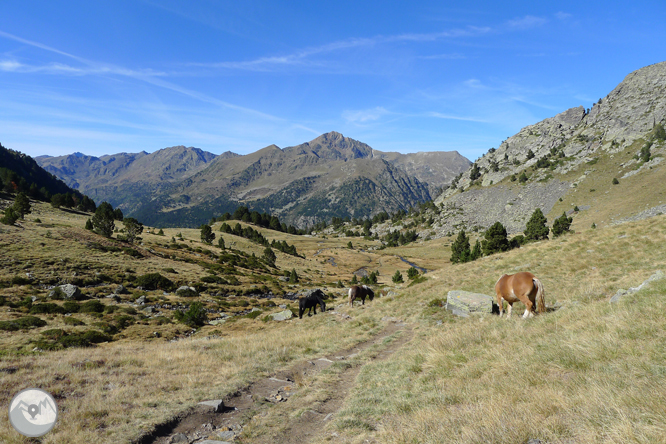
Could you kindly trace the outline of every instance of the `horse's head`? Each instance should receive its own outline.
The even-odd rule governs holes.
[[[326,311],[326,305],[322,297],[321,299],[320,297],[319,302],[322,313]]]
[[[374,294],[373,290],[368,287],[367,290],[368,296],[370,301],[372,301],[373,300],[375,295]]]

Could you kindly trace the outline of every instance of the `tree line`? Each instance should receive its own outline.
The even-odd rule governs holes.
[[[464,230],[461,230],[451,247],[452,255],[450,259],[452,263],[462,263],[472,261],[484,256],[517,248],[529,242],[548,239],[549,234],[552,230],[553,237],[558,237],[563,234],[570,231],[570,226],[573,221],[573,217],[567,217],[565,213],[554,221],[551,229],[546,225],[547,221],[541,210],[536,208],[526,226],[524,234],[518,235],[509,240],[506,229],[499,221],[485,231],[482,241],[477,240],[474,247],[470,247],[470,241]]]

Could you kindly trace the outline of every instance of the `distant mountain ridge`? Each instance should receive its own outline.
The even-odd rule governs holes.
[[[407,154],[380,152],[363,143],[331,131],[303,144],[281,149],[274,144],[247,155],[239,155],[228,152],[218,156],[195,148],[175,147],[163,149],[154,153],[118,154],[98,158],[78,155],[36,158],[44,167],[75,187],[83,190],[98,201],[106,200],[148,224],[166,226],[197,225],[240,205],[277,215],[282,220],[300,227],[333,217],[366,217],[382,211],[405,209],[427,200],[471,163],[457,152],[442,152]]]

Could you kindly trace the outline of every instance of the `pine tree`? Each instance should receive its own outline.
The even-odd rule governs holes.
[[[573,217],[567,217],[565,213],[563,212],[562,216],[554,220],[552,230],[554,237],[558,237],[566,232],[570,231],[570,226],[573,220]]]
[[[92,223],[96,232],[106,237],[111,237],[115,228],[114,217],[114,212],[112,206],[107,202],[102,202],[97,208],[92,218]]]
[[[267,264],[274,267],[275,266],[275,262],[277,258],[275,254],[271,248],[270,247],[266,247],[263,253],[263,258]]]
[[[19,218],[19,216],[11,206],[5,209],[4,213],[4,217],[0,218],[0,222],[7,225],[13,225]]]
[[[29,199],[24,192],[20,192],[16,195],[13,207],[14,211],[18,214],[21,219],[24,219],[25,214],[31,213],[31,208]]]
[[[289,278],[290,283],[298,283],[299,281],[299,277],[295,269],[292,269],[291,273],[290,274],[290,280]]]
[[[356,275],[353,275],[351,282],[351,285],[356,285],[358,284],[358,280]]]
[[[212,231],[211,227],[205,224],[201,226],[201,241],[205,243],[211,245],[215,238],[215,234]]]
[[[140,223],[137,219],[129,217],[125,217],[122,221],[125,227],[126,235],[126,240],[131,243],[133,243],[137,240],[140,239],[139,236],[143,231],[144,227],[142,223]]]
[[[455,242],[451,245],[452,255],[450,261],[453,263],[461,263],[468,262],[471,254],[470,247],[469,239],[466,235],[464,230],[461,230]]]
[[[541,240],[548,239],[548,235],[550,230],[546,225],[547,221],[540,208],[536,208],[526,226],[526,230],[524,232],[526,242],[527,241],[536,241]]]
[[[470,261],[473,261],[483,256],[481,245],[478,239],[477,239],[473,249],[470,255]]]
[[[395,274],[393,275],[392,280],[395,283],[400,283],[404,282],[403,277],[399,270],[396,270]]]
[[[218,241],[218,247],[223,250],[226,248],[224,239],[220,236],[219,240]]]
[[[507,236],[507,232],[504,226],[500,222],[496,222],[485,232],[485,239],[482,244],[482,247],[484,255],[489,255],[498,252],[508,251],[510,248],[509,242]]]
[[[407,275],[410,280],[416,279],[419,275],[419,274],[418,270],[414,267],[410,267],[407,272]]]
[[[93,226],[91,219],[86,220],[85,229],[88,230],[92,231],[94,227]]]

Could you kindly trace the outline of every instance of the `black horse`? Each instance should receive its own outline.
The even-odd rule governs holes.
[[[325,295],[321,290],[317,289],[306,292],[304,296],[299,299],[299,317],[301,320],[306,308],[308,311],[308,316],[311,316],[311,310],[314,309],[314,313],[316,316],[316,308],[318,304],[322,312],[326,312],[326,306],[324,300]]]
[[[348,294],[349,298],[349,305],[353,307],[353,301],[358,298],[360,298],[363,306],[365,301],[366,296],[369,297],[369,300],[372,301],[375,295],[372,289],[365,285],[361,286],[352,286],[349,290]]]

